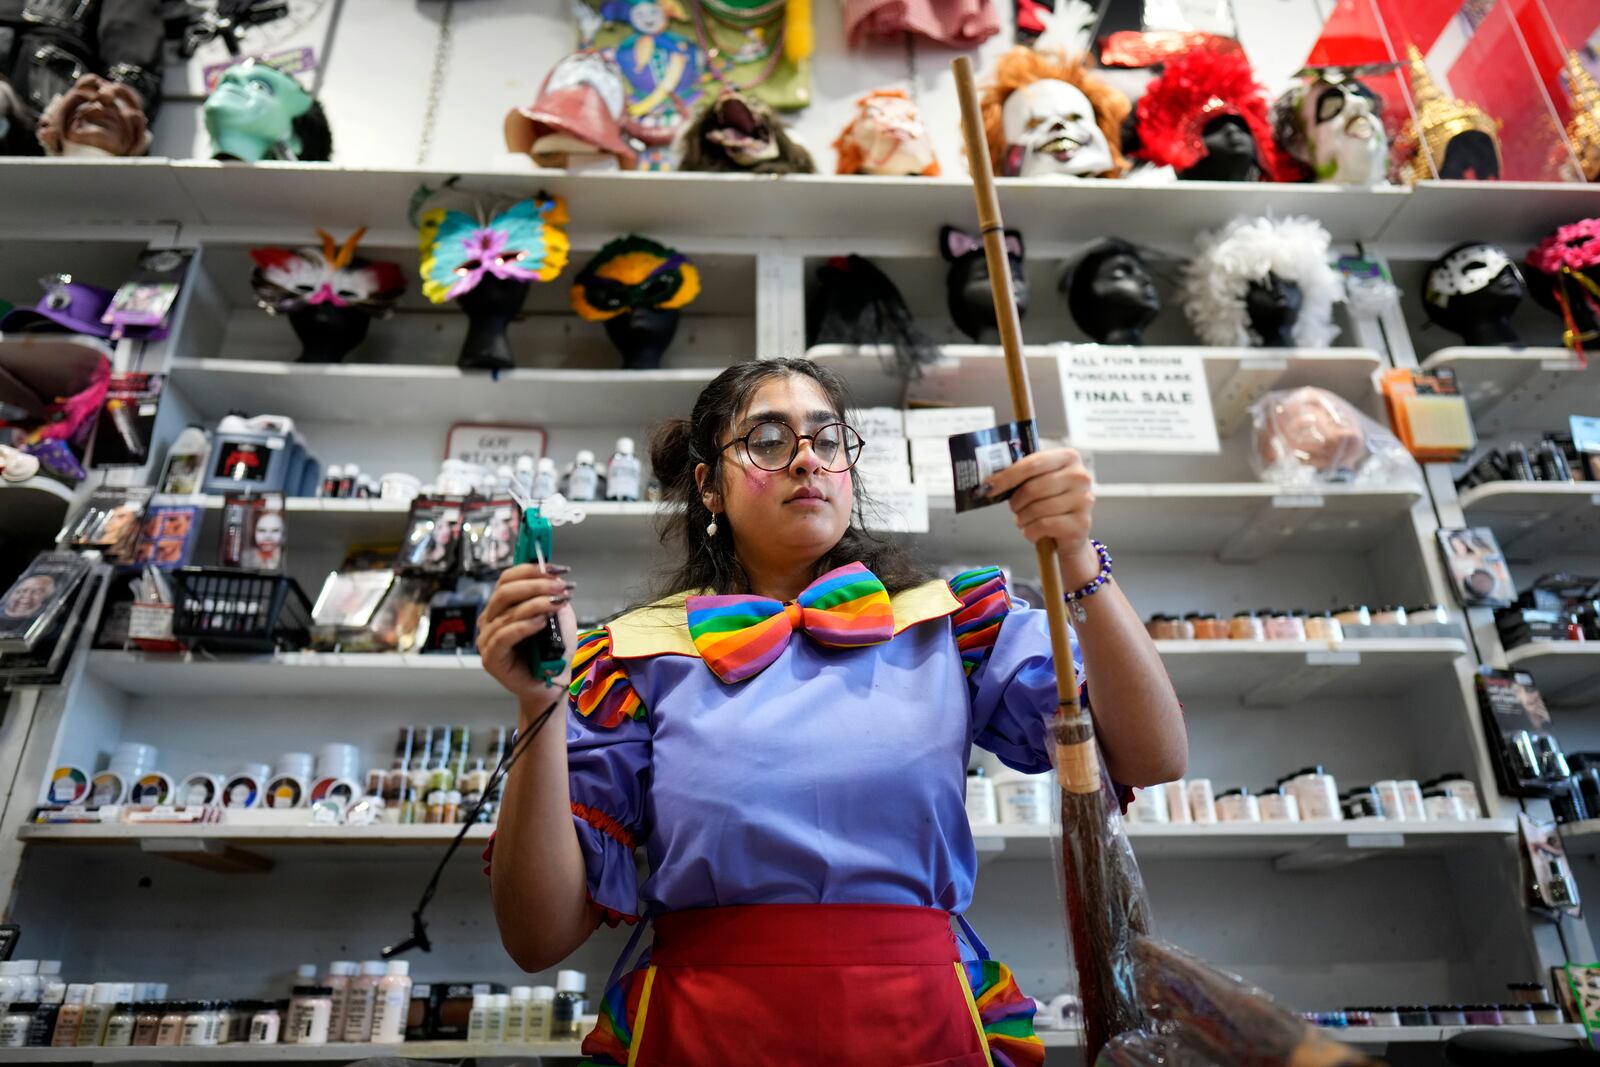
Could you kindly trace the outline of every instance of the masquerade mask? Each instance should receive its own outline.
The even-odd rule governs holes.
[[[542,196],[518,201],[485,223],[460,211],[437,208],[425,212],[421,218],[419,245],[424,256],[421,266],[424,293],[432,303],[444,303],[474,289],[487,276],[522,282],[547,282],[554,279],[567,262],[570,243],[561,227],[568,219],[563,199]]]
[[[1474,293],[1487,288],[1507,268],[1521,283],[1521,277],[1515,265],[1500,247],[1487,244],[1475,244],[1462,248],[1448,256],[1428,273],[1424,299],[1440,307],[1445,307],[1453,296]]]
[[[505,119],[505,138],[509,151],[528,154],[542,166],[565,166],[572,155],[612,155],[623,169],[634,169],[639,158],[625,135],[624,126],[631,123],[625,109],[626,91],[622,74],[615,62],[601,52],[583,51],[562,58],[547,76],[532,107],[513,109]]]
[[[634,310],[650,309],[673,310],[686,306],[696,298],[700,290],[699,272],[684,255],[646,238],[631,235],[610,242],[602,248],[577,277],[571,291],[572,306],[580,317],[593,322],[607,321]]]
[[[226,69],[203,106],[205,123],[213,143],[215,157],[254,161],[265,159],[296,160],[326,160],[330,154],[331,140],[327,138],[326,123],[310,95],[292,77],[272,67],[249,60]]]
[[[863,97],[858,101],[858,113],[833,145],[839,153],[838,174],[865,173],[875,175],[939,175],[939,168],[932,143],[913,103],[899,90],[882,90]]]
[[[406,286],[398,263],[361,259],[354,254],[365,231],[362,227],[341,247],[325,231],[317,231],[322,240],[322,248],[256,248],[250,254],[256,265],[251,282],[260,306],[272,314],[288,312],[304,307],[322,305],[360,310],[374,317],[387,316]]]
[[[1086,176],[1102,173],[1113,166],[1109,145],[1096,123],[1094,110],[1087,96],[1076,87],[1055,79],[1042,79],[1018,88],[1007,97],[1001,113],[1006,141],[1004,176],[1037,177],[1057,174]]]
[[[151,137],[141,98],[130,86],[86,74],[69,90],[57,98],[40,119],[37,135],[47,154],[71,156],[137,156],[147,153]]]

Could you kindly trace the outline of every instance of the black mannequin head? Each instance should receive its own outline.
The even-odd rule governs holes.
[[[996,343],[999,336],[989,273],[982,242],[979,237],[946,225],[941,231],[941,253],[950,264],[947,274],[947,303],[952,319],[959,330],[977,343]],[[1004,236],[1012,278],[1013,294],[1020,318],[1026,314],[1027,285],[1023,267],[1025,251],[1020,231],[1006,229]]]
[[[1454,247],[1435,260],[1428,271],[1422,302],[1425,311],[1431,321],[1463,337],[1468,344],[1486,346],[1519,344],[1519,338],[1509,319],[1527,294],[1527,287],[1519,270],[1504,250],[1494,245],[1478,242],[1465,242]]]
[[[1443,161],[1439,163],[1439,178],[1446,179],[1493,180],[1500,178],[1500,165],[1498,149],[1494,139],[1487,133],[1476,130],[1468,130],[1452,138],[1445,148]]]
[[[681,316],[679,310],[653,307],[634,307],[618,316],[605,320],[604,325],[607,335],[623,357],[623,368],[646,370],[659,368],[665,351],[674,338]]]
[[[1258,146],[1244,119],[1234,115],[1224,115],[1213,119],[1204,126],[1203,138],[1207,153],[1194,166],[1178,172],[1177,177],[1182,180],[1242,181],[1261,181],[1263,176],[1258,157]]]
[[[287,316],[303,347],[300,363],[338,363],[366,338],[372,315],[363,309],[349,306],[337,306],[331,303],[303,304],[288,312]]]
[[[532,283],[515,279],[504,279],[486,273],[476,286],[456,298],[469,320],[468,331],[458,358],[458,365],[465,369],[506,370],[515,366],[506,332],[510,324],[520,312],[529,294]]]
[[[1160,300],[1147,265],[1135,247],[1117,238],[1110,238],[1097,245],[1068,273],[1063,275],[1059,288],[1066,297],[1070,314],[1078,326],[1096,342],[1111,344],[1138,345],[1143,343],[1143,331],[1160,311]]]
[[[1298,284],[1270,272],[1264,279],[1250,282],[1244,299],[1251,332],[1257,337],[1260,347],[1295,347],[1293,332],[1303,301],[1303,294]]]

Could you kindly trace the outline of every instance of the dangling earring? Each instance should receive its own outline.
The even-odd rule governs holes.
[[[705,530],[708,539],[714,539],[717,535],[719,528],[714,514],[712,520],[706,527]]]

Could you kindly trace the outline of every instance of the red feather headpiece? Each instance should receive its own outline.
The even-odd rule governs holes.
[[[1152,81],[1137,104],[1137,134],[1140,147],[1134,156],[1181,171],[1196,165],[1206,154],[1202,135],[1207,124],[1219,116],[1236,116],[1244,122],[1255,140],[1258,160],[1266,180],[1288,180],[1274,142],[1265,92],[1242,53],[1199,48],[1166,60],[1162,74]]]

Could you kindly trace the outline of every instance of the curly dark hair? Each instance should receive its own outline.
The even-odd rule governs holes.
[[[756,359],[736,364],[716,376],[699,394],[689,419],[672,419],[657,428],[651,439],[651,463],[667,506],[659,523],[662,544],[677,545],[681,561],[658,582],[657,596],[703,590],[724,594],[751,593],[750,580],[735,555],[732,537],[725,527],[713,538],[703,532],[713,516],[705,506],[693,475],[697,463],[708,463],[712,479],[721,479],[722,469],[718,438],[729,432],[738,415],[763,383],[789,375],[813,378],[840,417],[852,407],[848,386],[837,374],[807,359]],[[874,572],[891,594],[927,581],[931,575],[898,543],[867,531],[862,524],[863,510],[871,507],[858,474],[852,471],[855,508],[849,527],[834,547],[815,562],[814,576],[857,560]]]

